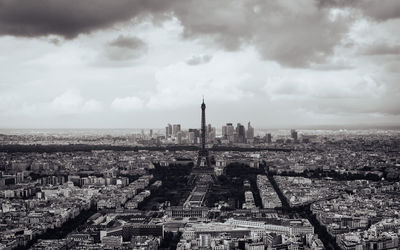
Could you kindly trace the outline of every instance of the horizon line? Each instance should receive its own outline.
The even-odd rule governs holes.
[[[290,126],[286,125],[282,126],[270,126],[272,127],[264,126],[254,127],[255,130],[285,130],[296,129],[300,130],[323,129],[352,129],[350,130],[359,129],[400,129],[400,124],[391,124],[373,125],[341,124],[336,125],[306,125]],[[0,127],[0,130],[14,130],[12,129],[19,130],[80,130],[78,129],[87,130],[105,130],[109,129],[114,130],[128,130],[155,129],[162,130],[166,127]],[[226,124],[218,126],[213,126],[218,129]],[[198,128],[196,127],[187,127],[187,129],[194,128]]]

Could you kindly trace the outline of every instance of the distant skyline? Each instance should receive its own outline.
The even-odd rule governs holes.
[[[203,94],[207,105],[207,122],[219,127],[227,122],[247,124],[250,120],[255,128],[308,128],[326,126],[355,128],[361,127],[400,126],[400,1],[396,0],[301,0],[263,1],[257,0],[231,1],[124,0],[106,1],[74,0],[70,1],[54,0],[20,1],[0,0],[0,128],[162,128],[169,123],[180,123],[186,128],[200,128],[200,106]]]

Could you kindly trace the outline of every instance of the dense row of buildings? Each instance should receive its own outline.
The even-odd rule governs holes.
[[[64,223],[78,216],[83,210],[87,210],[93,206],[95,198],[99,191],[96,189],[74,187],[71,182],[68,182],[56,188],[48,187],[43,187],[34,198],[28,199],[1,199],[0,222],[0,246],[6,249],[11,249],[20,246],[26,245],[29,241],[51,229],[59,228]]]
[[[255,220],[230,218],[226,221],[222,223],[218,222],[198,223],[187,223],[183,230],[181,239],[178,245],[177,249],[219,249],[223,250],[234,249],[295,249],[299,248],[318,249],[323,249],[323,244],[314,234],[314,227],[306,220],[284,220],[278,221],[274,224],[269,224],[265,222]]]
[[[257,187],[259,191],[260,196],[263,208],[275,208],[282,207],[281,201],[280,200],[272,185],[268,179],[266,175],[257,175]]]
[[[166,235],[183,233],[178,245],[178,249],[230,249],[234,248],[261,249],[324,249],[323,243],[315,234],[314,228],[307,219],[292,219],[273,209],[282,207],[282,203],[266,174],[274,174],[273,179],[290,207],[309,205],[319,224],[325,227],[330,235],[341,248],[359,250],[398,248],[400,205],[399,195],[400,183],[393,181],[400,165],[399,153],[392,150],[397,148],[391,137],[377,141],[375,136],[359,137],[349,136],[341,138],[328,136],[315,138],[314,142],[309,144],[294,144],[292,150],[246,151],[224,151],[212,152],[215,178],[225,174],[230,163],[243,163],[249,166],[248,170],[267,171],[256,176],[255,186],[251,186],[250,181],[243,179],[244,201],[242,209],[234,209],[230,205],[224,206],[204,205],[211,186],[200,183],[189,188],[181,206],[170,206],[170,197],[162,197],[151,210],[138,210],[164,183],[151,174],[155,169],[176,165],[184,166],[196,160],[197,151],[123,151],[101,150],[70,152],[38,153],[0,153],[0,249],[10,249],[21,246],[52,229],[56,229],[89,210],[95,214],[85,223],[62,239],[38,241],[32,248],[37,249],[63,248],[92,249],[137,248],[156,249],[164,243]],[[336,175],[336,179],[351,177],[353,181],[338,181],[329,177],[319,178],[315,173],[325,176]],[[229,140],[233,128],[228,123],[224,129],[226,138],[221,140]],[[179,126],[172,127],[171,138],[182,132]],[[237,126],[232,133],[243,135],[242,127]],[[291,132],[292,141],[299,140],[296,130]],[[258,191],[262,207],[257,207],[255,200]],[[249,127],[245,133],[246,141],[251,135]],[[365,180],[377,177],[380,181]]]
[[[247,130],[246,130],[245,126],[239,123],[237,124],[236,129],[232,123],[228,123],[222,127],[222,131],[219,140],[222,144],[243,143],[254,143],[254,129],[248,121]],[[169,124],[165,129],[165,142],[175,142],[178,144],[200,144],[200,129],[195,129],[181,130],[181,124]],[[213,143],[217,142],[217,135],[216,128],[211,126],[210,123],[206,128],[206,135],[208,143]],[[270,133],[268,138],[271,138]]]
[[[386,249],[390,247],[378,246],[387,240],[389,235],[394,241],[398,240],[398,235],[400,232],[400,226],[399,222],[400,216],[400,196],[398,195],[400,190],[400,183],[376,182],[362,181],[358,180],[347,184],[351,185],[350,194],[345,194],[335,199],[320,201],[312,204],[311,208],[320,224],[325,226],[329,234],[345,249]]]
[[[290,206],[293,207],[311,203],[319,200],[332,198],[338,196],[340,192],[344,191],[346,182],[342,182],[325,179],[312,179],[303,177],[281,176],[274,176],[274,178],[281,191],[285,197]]]

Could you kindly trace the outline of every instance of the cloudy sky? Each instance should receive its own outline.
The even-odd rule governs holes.
[[[400,1],[395,0],[157,0],[0,0],[0,128],[140,128],[144,127],[161,128],[167,123],[181,123],[183,127],[198,127],[200,123],[200,106],[202,95],[207,99],[207,121],[219,126],[227,122],[252,122],[255,127],[274,128],[325,125],[399,125],[400,118]]]

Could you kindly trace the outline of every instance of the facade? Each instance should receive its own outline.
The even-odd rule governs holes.
[[[230,224],[240,227],[259,228],[269,232],[288,235],[299,235],[314,234],[314,229],[310,222],[306,219],[290,220],[284,220],[280,225],[274,224],[268,224],[264,222],[258,221],[239,220],[230,218],[226,221]]]
[[[166,211],[167,216],[174,218],[178,218],[179,217],[183,218],[185,217],[202,218],[206,218],[208,215],[208,208],[206,207],[195,207],[185,208],[182,206],[177,206],[175,207],[169,207]]]
[[[130,241],[132,237],[137,236],[147,236],[164,237],[164,229],[163,225],[149,224],[133,223],[135,224],[130,224],[123,226],[122,230],[122,234],[124,241]]]

